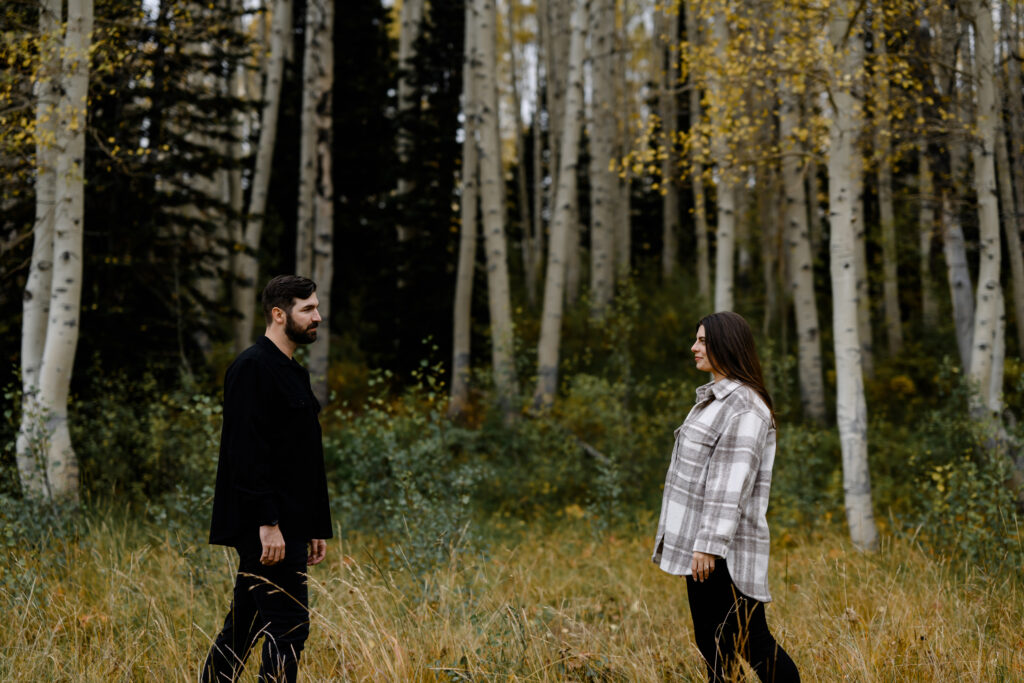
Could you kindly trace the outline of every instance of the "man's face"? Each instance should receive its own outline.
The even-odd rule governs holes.
[[[322,319],[318,311],[319,302],[315,292],[308,299],[295,299],[291,311],[285,311],[286,319],[285,332],[288,338],[297,344],[308,344],[317,340],[317,328]]]

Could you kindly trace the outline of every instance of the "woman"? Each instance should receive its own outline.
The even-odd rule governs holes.
[[[685,576],[696,644],[706,662],[709,682],[722,681],[741,655],[764,682],[800,681],[797,668],[787,653],[777,644],[766,625],[764,604],[771,600],[767,585],[769,538],[766,516],[776,440],[772,400],[765,386],[750,327],[739,314],[721,311],[704,317],[697,326],[696,340],[691,348],[698,370],[711,373],[714,381],[698,388],[696,404],[675,434],[676,439],[666,480],[653,561],[669,574]]]

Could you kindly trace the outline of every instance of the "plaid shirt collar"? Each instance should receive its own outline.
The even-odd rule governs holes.
[[[716,382],[717,381],[713,381],[699,387],[696,390],[697,403],[702,403],[710,399],[712,394],[716,400],[722,400],[728,396],[743,384],[730,378],[724,378]]]

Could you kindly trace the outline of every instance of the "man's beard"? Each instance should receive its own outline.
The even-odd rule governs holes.
[[[285,331],[286,335],[289,339],[297,344],[309,344],[315,342],[317,338],[317,330],[318,322],[312,322],[310,326],[304,330],[297,326],[290,314],[286,313],[286,322]]]

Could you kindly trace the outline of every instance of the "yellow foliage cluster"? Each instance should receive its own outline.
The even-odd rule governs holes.
[[[972,133],[948,102],[937,101],[931,73],[933,55],[921,54],[921,44],[914,38],[924,22],[938,27],[942,5],[918,0],[896,0],[866,14],[864,3],[851,3],[859,32],[870,24],[876,40],[885,40],[888,50],[881,55],[877,45],[859,70],[841,74],[838,64],[842,54],[834,49],[828,35],[828,19],[835,6],[827,0],[807,3],[773,0],[755,3],[735,3],[724,0],[694,0],[685,6],[697,10],[703,31],[699,42],[680,42],[671,53],[678,55],[680,79],[674,86],[677,93],[696,88],[701,93],[702,117],[669,137],[652,111],[635,134],[632,151],[617,165],[620,173],[648,174],[657,179],[664,173],[659,162],[672,151],[677,162],[674,180],[686,180],[699,162],[707,181],[717,182],[725,177],[746,178],[756,166],[776,163],[780,155],[796,153],[811,160],[827,153],[828,124],[826,103],[834,86],[852,87],[866,118],[868,133],[876,129],[890,141],[885,148],[894,163],[916,149],[922,132],[968,134]],[[791,140],[779,140],[775,130],[783,91],[797,96],[802,104],[801,121]],[[724,48],[715,44],[710,26],[723,13],[727,19],[729,36]],[[655,11],[671,14],[680,11],[680,0],[657,4]],[[869,161],[877,164],[879,149],[864,152]],[[727,143],[717,152],[711,142],[719,136]],[[880,100],[878,83],[884,83],[887,97]],[[656,180],[662,190],[665,180]]]

